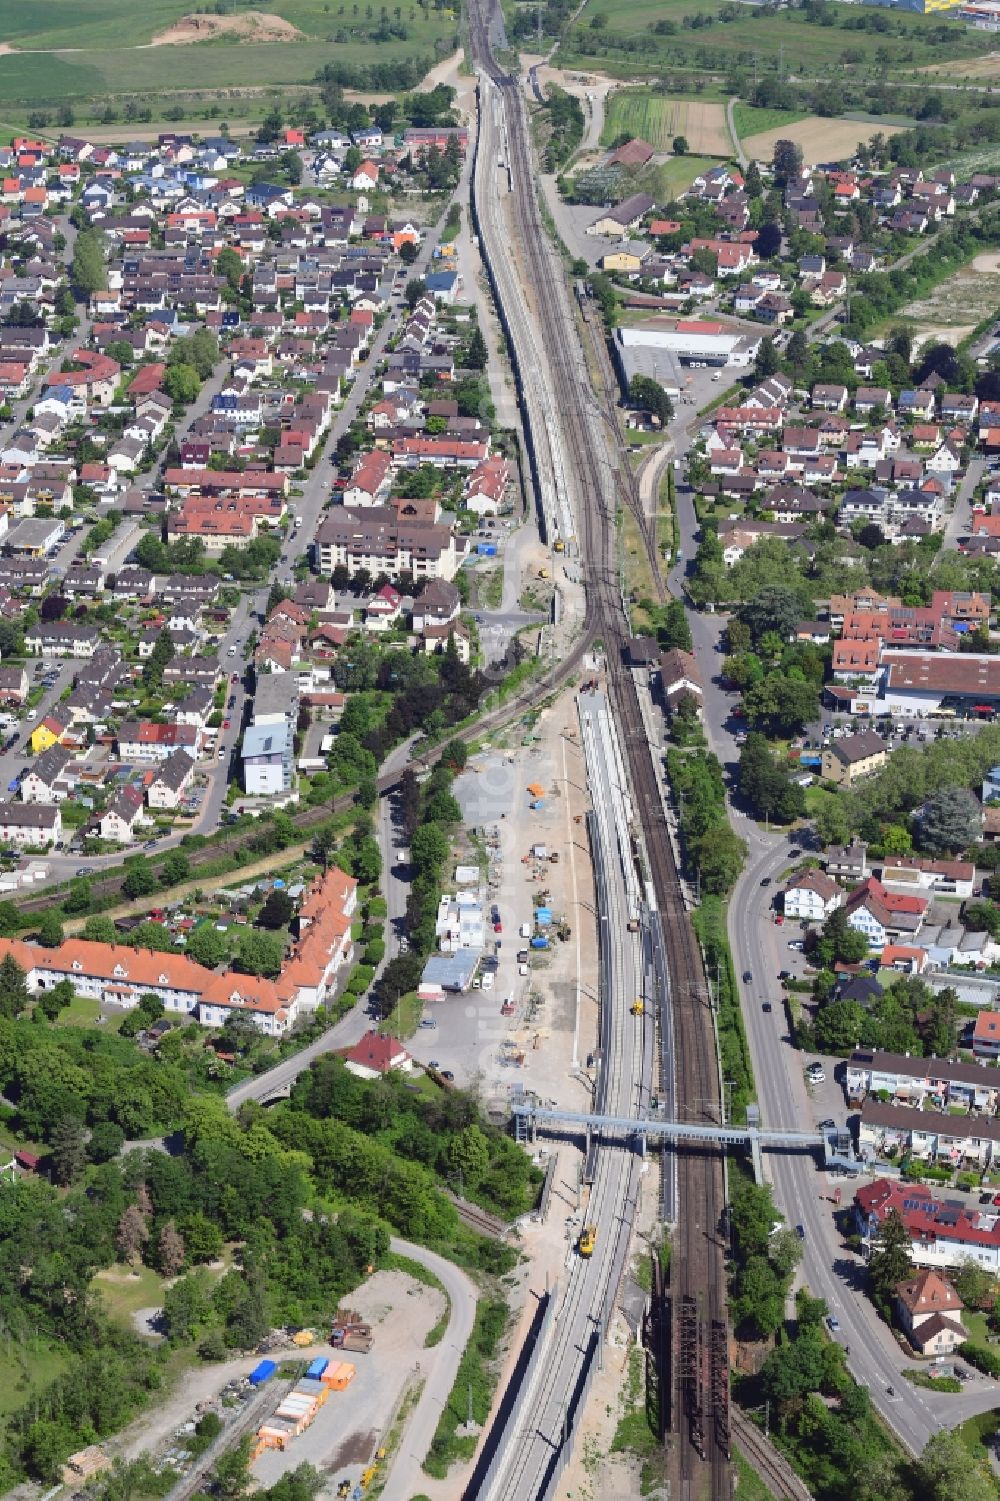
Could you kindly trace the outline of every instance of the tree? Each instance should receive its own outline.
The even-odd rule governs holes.
[[[45,989],[38,993],[36,1000],[36,1010],[45,1016],[49,1021],[55,1021],[63,1010],[71,1004],[75,997],[74,987],[69,980],[63,979],[50,989]]]
[[[10,938],[16,936],[20,930],[20,917],[16,907],[11,901],[0,901],[0,937]]]
[[[71,269],[71,279],[75,295],[80,301],[87,301],[91,294],[108,286],[102,236],[95,228],[80,230],[76,238]]]
[[[250,929],[243,932],[240,937],[237,952],[237,961],[240,969],[247,974],[275,978],[280,972],[284,957],[284,947],[280,940],[270,933]]]
[[[165,885],[177,885],[188,877],[190,870],[190,863],[187,856],[183,851],[175,849],[169,852],[162,865],[162,876]]]
[[[771,336],[766,336],[761,342],[754,364],[754,373],[757,380],[764,380],[777,373],[780,368],[780,358]]]
[[[952,785],[942,787],[931,794],[925,803],[919,821],[920,844],[934,854],[951,853],[963,850],[980,838],[982,826],[980,807],[976,798],[967,788]]]
[[[866,1026],[866,1011],[858,1002],[850,1000],[835,1000],[822,1007],[817,1015],[814,1027],[815,1045],[823,1052],[845,1056],[853,1051],[861,1042]]]
[[[244,270],[242,259],[236,251],[229,246],[225,246],[216,257],[216,273],[224,277],[231,290],[237,291],[243,278]]]
[[[30,1003],[31,997],[24,970],[11,955],[7,955],[0,963],[0,1016],[14,1018],[20,1015]]]
[[[876,1298],[885,1306],[889,1305],[897,1285],[908,1276],[912,1268],[909,1235],[901,1216],[896,1209],[892,1209],[879,1228],[868,1263],[869,1278]]]
[[[754,247],[756,253],[760,259],[765,260],[770,259],[780,253],[782,242],[782,231],[780,225],[773,222],[765,222],[759,228]]]
[[[760,726],[773,735],[785,737],[799,732],[818,715],[820,691],[816,683],[803,678],[790,676],[779,670],[768,674],[766,678],[752,684],[745,690],[743,701],[748,721],[756,727]]]
[[[195,1212],[181,1221],[179,1228],[184,1238],[188,1260],[194,1264],[214,1261],[222,1252],[224,1241],[223,1234],[217,1225],[201,1212]]]
[[[448,1151],[449,1163],[453,1171],[461,1175],[463,1192],[476,1188],[489,1168],[490,1160],[490,1148],[488,1140],[479,1127],[473,1123],[451,1138]]]
[[[767,631],[776,631],[783,641],[789,640],[803,616],[803,602],[797,590],[790,586],[782,584],[771,584],[761,589],[740,608],[739,618],[750,630],[752,643],[756,646]]]
[[[297,151],[291,150],[284,152],[281,159],[282,168],[290,185],[294,187],[300,185],[303,179],[304,169],[302,157]]]
[[[275,886],[268,895],[257,918],[257,922],[259,926],[273,931],[287,926],[291,921],[295,913],[295,904],[286,890]]]
[[[775,183],[782,188],[800,171],[803,163],[803,153],[801,147],[793,141],[783,138],[776,141],[774,146],[772,163]]]
[[[689,144],[686,137],[681,134],[673,138],[672,145],[672,150],[673,154],[679,156],[687,154],[689,150]]]
[[[54,1124],[50,1138],[50,1162],[53,1181],[60,1186],[68,1186],[76,1182],[83,1172],[87,1161],[87,1155],[81,1123],[72,1117],[64,1116]]]
[[[727,824],[721,824],[709,830],[699,838],[692,841],[690,847],[691,858],[699,874],[702,891],[708,894],[723,895],[735,885],[746,858],[748,846]]]
[[[421,278],[411,278],[406,285],[404,296],[407,305],[410,310],[414,309],[416,305],[427,292],[426,282]]]
[[[634,375],[630,381],[628,391],[629,399],[632,404],[641,409],[646,410],[659,421],[661,426],[666,426],[674,413],[673,405],[665,390],[658,381],[643,375]]]
[[[163,1227],[160,1233],[157,1246],[157,1257],[160,1270],[164,1276],[173,1277],[179,1272],[185,1261],[185,1243],[173,1220],[169,1220]]]
[[[817,833],[824,845],[829,844],[847,845],[854,830],[845,801],[842,797],[826,799],[818,806],[814,815],[814,822]]]
[[[103,1121],[96,1123],[92,1129],[87,1147],[88,1156],[93,1163],[101,1163],[110,1161],[116,1157],[121,1150],[125,1140],[125,1132],[116,1122]]]
[[[64,931],[60,916],[56,909],[50,908],[43,913],[36,932],[36,939],[43,947],[52,948],[58,947],[64,940]]]
[[[923,1451],[917,1465],[917,1482],[914,1492],[923,1501],[988,1501],[996,1496],[995,1482],[985,1469],[985,1460],[975,1461],[958,1433],[943,1428],[931,1437]]]
[[[473,331],[466,350],[463,363],[466,368],[481,371],[485,369],[488,361],[488,349],[483,335],[478,325]]]
[[[84,926],[82,936],[89,942],[114,943],[118,935],[113,920],[107,916],[96,915],[88,918]]]
[[[139,898],[153,893],[157,888],[157,880],[153,871],[147,862],[139,861],[134,863],[130,863],[122,884],[122,891],[125,896],[131,899]]]
[[[132,1263],[139,1254],[143,1245],[149,1240],[149,1230],[144,1216],[137,1204],[131,1204],[124,1212],[119,1220],[116,1233],[116,1245],[121,1259],[128,1264]]]
[[[784,1317],[785,1288],[783,1281],[766,1257],[757,1256],[751,1258],[737,1275],[732,1303],[734,1321],[738,1326],[757,1333],[760,1338],[769,1338],[780,1328]]]
[[[816,945],[816,957],[824,968],[833,969],[837,962],[849,964],[861,962],[867,955],[868,945],[864,935],[850,926],[845,909],[837,906],[824,922],[821,936]]]
[[[971,1259],[965,1259],[952,1275],[951,1279],[958,1294],[964,1304],[970,1308],[980,1308],[986,1306],[991,1297],[994,1281],[990,1273]]]
[[[176,364],[168,368],[163,377],[163,388],[167,395],[176,403],[186,405],[192,403],[198,396],[201,386],[201,381],[197,371],[192,365]]]
[[[199,924],[188,937],[185,951],[188,957],[209,969],[214,969],[226,959],[228,950],[224,935],[218,931],[212,921],[206,921]]]

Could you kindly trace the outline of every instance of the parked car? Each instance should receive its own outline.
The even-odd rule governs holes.
[[[826,1319],[827,1327],[830,1333],[835,1335],[839,1330],[840,1326],[838,1317],[829,1314]]]

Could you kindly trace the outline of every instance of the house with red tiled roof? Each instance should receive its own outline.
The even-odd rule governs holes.
[[[876,877],[870,876],[850,893],[846,906],[847,924],[855,930],[863,934],[874,951],[881,953],[891,938],[913,937],[920,931],[929,903],[926,897],[888,891]]]
[[[273,981],[228,971],[219,974],[184,956],[71,938],[50,950],[16,940],[0,940],[0,961],[10,954],[23,969],[32,995],[67,980],[77,994],[132,1009],[146,993],[158,996],[168,1013],[189,1015],[207,1026],[220,1027],[234,1014],[247,1014],[259,1030],[276,1037],[289,1031],[302,1011],[312,1011],[323,1003],[352,960],[351,921],[357,902],[357,882],[337,868],[316,879],[305,895],[298,916],[299,932],[277,978]],[[58,815],[58,809],[28,807],[24,814]]]
[[[393,1071],[408,1072],[412,1071],[412,1059],[399,1042],[391,1036],[378,1033],[373,1030],[365,1034],[363,1038],[344,1055],[347,1070],[359,1077],[369,1080],[382,1077]]]
[[[926,1270],[897,1284],[895,1291],[896,1310],[910,1345],[922,1355],[940,1356],[952,1353],[968,1336],[960,1316],[965,1306],[949,1280],[933,1270]]]

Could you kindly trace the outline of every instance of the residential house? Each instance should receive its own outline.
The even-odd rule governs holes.
[[[928,905],[928,899],[920,896],[890,892],[875,876],[870,876],[849,894],[846,909],[848,925],[864,935],[873,951],[880,952],[892,938],[905,939],[919,933]]]
[[[806,921],[823,922],[844,900],[844,892],[831,877],[816,869],[810,869],[792,877],[783,892],[783,910],[786,918]]]
[[[961,1319],[964,1304],[950,1282],[933,1270],[926,1270],[898,1284],[895,1293],[895,1305],[903,1329],[912,1348],[922,1355],[938,1357],[951,1354],[968,1336]]]
[[[147,802],[150,808],[174,810],[179,806],[193,775],[195,762],[186,750],[178,748],[159,764],[148,783],[146,791]]]
[[[384,1077],[392,1072],[409,1073],[413,1066],[411,1057],[403,1047],[390,1033],[381,1033],[371,1029],[344,1056],[347,1071],[361,1078],[369,1080]]]
[[[63,837],[60,811],[57,805],[13,803],[0,803],[0,844],[11,844],[18,848],[49,848]]]
[[[134,843],[137,837],[136,826],[145,821],[143,794],[138,787],[127,784],[114,793],[97,823],[101,839],[111,842],[126,845]]]
[[[852,785],[859,779],[880,769],[887,762],[890,746],[873,731],[867,730],[835,741],[822,749],[821,772],[823,778],[838,785]]]

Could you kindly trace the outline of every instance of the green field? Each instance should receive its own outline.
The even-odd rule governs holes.
[[[785,71],[806,79],[836,82],[838,69],[854,75],[884,65],[891,72],[982,55],[984,42],[956,20],[893,11],[885,31],[852,28],[863,15],[855,6],[833,5],[834,26],[812,24],[800,10],[769,13],[754,7],[726,7],[733,20],[711,19],[710,24],[684,27],[683,21],[697,11],[700,18],[713,14],[687,0],[589,0],[564,37],[556,58],[564,66],[606,60],[615,68],[626,59],[635,75],[680,66],[716,73],[731,68],[746,69],[754,57],[763,71],[782,62]],[[595,31],[590,24],[596,15],[606,16],[606,27]],[[663,31],[673,25],[673,35]]]
[[[89,0],[85,7],[62,0],[44,6],[37,0],[16,9],[10,0],[0,0],[0,38],[24,50],[0,56],[0,105],[41,107],[134,95],[147,99],[203,91],[232,90],[234,100],[258,89],[310,84],[323,64],[334,62],[349,67],[448,55],[456,42],[457,24],[453,10],[423,8],[413,0],[399,6],[399,22],[408,30],[405,38],[374,42],[382,7],[362,9],[346,0],[290,0],[260,9],[280,16],[301,30],[301,39],[268,43],[242,39],[236,34],[217,36],[192,44],[148,47],[149,40],[195,7],[183,0],[159,0],[139,9],[123,0]],[[226,98],[215,100],[225,111]],[[395,6],[387,13],[395,20]]]
[[[735,105],[733,111],[733,120],[737,135],[741,140],[759,133],[782,127],[807,117],[807,111],[785,110],[773,108],[759,108],[739,102]]]
[[[610,145],[622,134],[641,138],[658,150],[669,150],[672,134],[673,101],[663,95],[647,90],[621,90],[611,95],[608,100],[601,140],[602,145]]]

